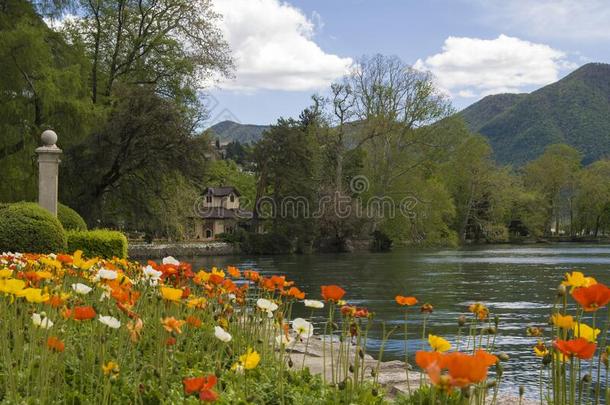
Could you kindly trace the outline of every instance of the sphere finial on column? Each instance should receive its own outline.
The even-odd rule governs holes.
[[[56,133],[52,130],[49,129],[44,131],[41,135],[41,140],[44,146],[48,147],[55,146],[58,139],[58,137]]]

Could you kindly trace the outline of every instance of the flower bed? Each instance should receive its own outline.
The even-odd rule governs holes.
[[[366,353],[366,339],[373,315],[366,309],[343,302],[346,293],[339,285],[322,286],[320,297],[306,297],[305,293],[283,276],[264,277],[255,271],[237,268],[198,270],[171,257],[144,265],[121,259],[87,259],[78,251],[73,255],[0,254],[0,338],[3,342],[0,361],[0,400],[12,403],[191,403],[204,402],[261,404],[266,403],[387,403],[379,378],[379,358],[375,364]],[[575,271],[567,276],[558,293],[550,328],[530,327],[526,333],[541,338],[531,355],[540,356],[540,400],[556,403],[597,402],[607,394],[603,366],[607,367],[606,338],[608,324],[603,322],[603,333],[594,326],[600,321],[598,313],[610,300],[610,289]],[[470,315],[458,319],[458,339],[452,343],[442,337],[428,334],[427,316],[415,332],[407,329],[408,322],[403,323],[405,338],[419,336],[427,339],[431,350],[405,354],[406,359],[413,354],[423,378],[407,390],[412,394],[391,399],[399,403],[488,402],[497,400],[503,369],[510,359],[493,349],[500,322],[479,302],[468,307]],[[305,306],[309,311],[328,314],[316,333],[339,335],[322,346],[322,371],[314,376],[303,366],[314,327],[307,319],[291,317],[294,305]],[[396,303],[404,308],[405,322],[416,304],[425,316],[435,309],[411,296],[397,296]],[[305,353],[297,363],[294,351],[297,344]],[[569,295],[579,304],[570,315]],[[385,330],[386,339],[395,331]]]

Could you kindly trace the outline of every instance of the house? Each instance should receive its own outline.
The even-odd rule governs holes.
[[[220,187],[208,187],[203,191],[201,200],[196,209],[195,215],[192,218],[192,237],[197,240],[212,240],[224,233],[233,233],[239,227],[247,228],[247,224],[252,217],[252,212],[240,208],[239,192],[234,186],[224,186]]]

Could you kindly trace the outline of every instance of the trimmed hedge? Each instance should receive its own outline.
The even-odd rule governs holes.
[[[58,218],[65,230],[85,231],[88,229],[85,221],[76,211],[69,207],[60,203],[58,206]]]
[[[20,202],[18,203],[0,205],[0,252],[45,253],[53,253],[65,251],[66,246],[66,234],[59,220],[50,213],[36,203]]]
[[[86,257],[98,257],[110,259],[114,257],[123,258],[127,258],[127,250],[128,244],[127,239],[122,232],[99,229],[88,231],[68,231],[68,252],[74,252],[81,249]]]

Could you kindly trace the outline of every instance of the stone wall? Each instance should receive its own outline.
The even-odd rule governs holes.
[[[209,256],[231,255],[239,253],[239,250],[232,245],[224,242],[195,242],[173,243],[155,243],[151,244],[145,243],[133,243],[129,242],[128,254],[130,258],[141,259],[156,258],[169,256],[184,257]]]

